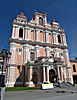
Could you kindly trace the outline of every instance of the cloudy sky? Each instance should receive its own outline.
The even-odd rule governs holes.
[[[8,40],[11,36],[12,32],[12,24],[13,18],[14,20],[19,13],[20,15],[21,10],[23,10],[25,16],[27,16],[27,19],[28,21],[32,18],[34,10],[39,11],[37,12],[45,13],[45,11],[48,15],[47,19],[51,24],[53,17],[55,20],[55,21],[59,23],[61,27],[62,28],[64,29],[66,33],[67,43],[70,47],[69,48],[69,56],[72,58],[77,57],[77,0],[0,0],[0,51],[5,47],[9,50],[9,44]]]

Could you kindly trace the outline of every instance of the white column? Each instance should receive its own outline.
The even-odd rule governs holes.
[[[43,82],[46,82],[45,73],[45,66],[43,66]]]
[[[63,77],[62,66],[61,69],[61,79],[63,82]]]
[[[38,66],[38,85],[40,82],[40,66]]]
[[[47,21],[46,16],[44,16],[45,20],[45,27],[47,27]]]
[[[13,25],[12,30],[12,38],[16,37],[15,36],[15,27]]]
[[[32,67],[34,66],[30,66],[30,84],[33,84],[32,79]]]
[[[35,56],[36,60],[39,56],[39,46],[37,44],[35,48],[36,48],[36,58]]]
[[[38,16],[39,15],[35,14],[35,19],[36,27],[38,24]]]
[[[24,57],[24,66],[25,64],[26,62],[27,64],[27,60],[30,60],[30,56],[29,47],[31,47],[27,44],[25,44],[24,47],[24,55],[23,53]]]
[[[58,44],[58,42],[57,33],[55,32],[53,32],[54,44]]]
[[[27,29],[25,27],[24,33],[24,37],[26,41],[27,35]]]
[[[38,29],[36,27],[35,34],[35,41],[39,41]]]
[[[64,68],[64,71],[65,81],[66,83],[66,68]]]
[[[58,68],[58,77],[60,80],[60,71],[58,66],[57,70]]]
[[[47,68],[47,82],[50,83],[49,80],[49,65]]]
[[[48,33],[49,32],[45,31],[46,39],[46,43],[48,43]]]
[[[24,40],[25,29],[23,27],[23,38]]]
[[[29,27],[28,29],[27,32],[28,30],[27,35],[28,39],[26,40],[29,40]]]
[[[54,56],[57,57],[59,57],[59,52],[58,48],[54,48],[55,54]]]
[[[46,47],[46,56],[49,57],[49,47]]]

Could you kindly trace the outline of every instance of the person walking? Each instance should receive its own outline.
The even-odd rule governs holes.
[[[61,89],[61,81],[62,80],[58,79],[58,85]]]

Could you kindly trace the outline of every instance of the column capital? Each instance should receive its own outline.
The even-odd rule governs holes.
[[[10,43],[10,49],[14,49],[15,51],[16,47],[16,43]]]
[[[39,45],[36,45],[35,49],[36,47],[36,51],[39,51]]]
[[[68,52],[68,49],[64,49],[64,52],[67,56]]]
[[[46,49],[47,53],[49,51],[49,47],[47,45]]]
[[[24,50],[27,51],[29,51],[29,47],[31,47],[27,44],[24,45]]]
[[[53,31],[52,33],[56,35],[57,33]]]

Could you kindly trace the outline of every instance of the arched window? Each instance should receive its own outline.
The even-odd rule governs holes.
[[[32,29],[31,34],[31,39],[33,42],[34,38],[34,31]]]
[[[47,35],[49,36],[49,43],[52,43],[51,36],[51,34]]]
[[[58,37],[58,42],[61,43],[61,38],[59,34]]]
[[[43,25],[43,19],[41,18],[39,18],[39,25]]]
[[[21,27],[19,30],[19,38],[23,38],[23,29]]]
[[[76,69],[74,64],[73,67],[73,72],[76,72]]]
[[[39,36],[39,40],[40,42],[44,42],[44,33],[41,31],[40,30]]]

